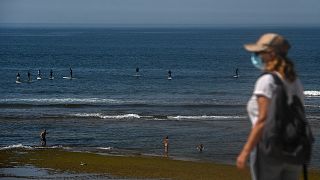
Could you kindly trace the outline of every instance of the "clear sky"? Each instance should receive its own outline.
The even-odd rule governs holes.
[[[34,23],[73,24],[79,24],[128,25],[163,25],[167,24],[196,25],[293,25],[320,25],[320,0],[268,0],[264,1],[260,0],[0,0],[0,23],[23,23],[30,24]]]

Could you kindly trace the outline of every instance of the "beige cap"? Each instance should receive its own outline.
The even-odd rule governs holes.
[[[290,45],[288,41],[282,36],[278,34],[272,33],[268,33],[263,35],[262,35],[258,41],[256,43],[246,44],[244,46],[245,49],[250,52],[258,52],[270,50],[274,50],[275,52],[283,54],[287,54],[287,53],[291,46]]]

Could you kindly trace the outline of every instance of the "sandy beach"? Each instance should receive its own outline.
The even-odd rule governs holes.
[[[219,179],[223,180],[246,179],[250,179],[249,170],[239,171],[235,166],[229,165],[218,164],[211,162],[196,162],[176,160],[168,158],[160,157],[134,156],[114,156],[82,152],[71,152],[60,149],[42,149],[34,150],[12,149],[10,150],[4,150],[0,151],[0,168],[31,166],[39,168],[47,168],[55,170],[58,172],[65,172],[77,174],[95,174],[104,175],[109,177],[129,179],[176,179],[180,180],[207,179]],[[320,172],[317,170],[310,170],[310,179],[320,179]]]

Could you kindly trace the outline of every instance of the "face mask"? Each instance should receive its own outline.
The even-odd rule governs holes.
[[[260,56],[254,53],[253,53],[251,57],[251,61],[254,66],[259,69],[262,70],[264,69],[264,63],[260,57]]]

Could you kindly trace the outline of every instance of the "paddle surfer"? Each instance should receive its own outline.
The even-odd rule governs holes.
[[[235,72],[235,76],[233,77],[238,78],[239,76],[238,72],[239,70],[240,69],[236,68]]]
[[[50,73],[50,79],[54,78],[53,77],[53,72],[51,68]]]
[[[16,77],[16,81],[20,82],[20,73],[18,72]]]
[[[28,80],[30,83],[31,79],[31,75],[29,70],[27,76],[28,76]]]
[[[73,78],[72,68],[70,66],[70,78]]]
[[[168,79],[172,79],[172,73],[170,69],[168,72]]]

